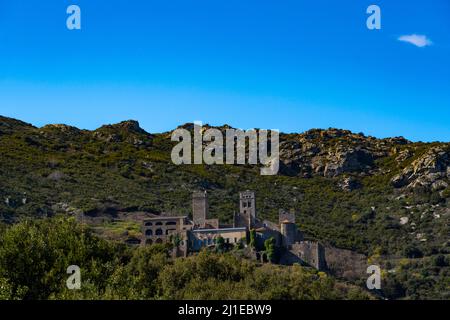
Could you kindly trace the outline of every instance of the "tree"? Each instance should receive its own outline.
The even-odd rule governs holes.
[[[404,250],[404,253],[406,257],[411,258],[421,258],[423,255],[422,251],[418,248],[415,246],[411,244],[412,245],[408,245]]]
[[[265,241],[264,244],[265,248],[265,252],[267,255],[267,257],[270,262],[274,262],[276,257],[276,250],[275,245],[276,243],[274,238],[272,237],[271,237]]]
[[[136,248],[133,252],[131,259],[125,266],[118,266],[113,274],[108,280],[108,284],[106,292],[109,298],[114,299],[153,299],[158,293],[157,279],[161,270],[169,264],[169,258],[170,244],[155,244],[153,245]]]
[[[89,281],[101,290],[106,284],[106,280],[113,270],[113,263],[120,250],[112,244],[98,238],[85,229],[72,218],[55,217],[50,219],[36,220],[27,220],[11,226],[5,231],[0,240],[0,278],[5,279],[3,283],[9,283],[12,297],[20,296],[26,299],[47,299],[53,293],[67,290],[65,283],[67,277],[66,268],[71,265],[76,265],[81,268],[84,281]]]
[[[249,246],[253,249],[256,249],[256,231],[253,229],[251,229],[250,232]]]
[[[433,258],[433,265],[437,267],[444,267],[448,266],[448,263],[444,255],[440,254]]]
[[[237,249],[243,249],[244,247],[244,245],[246,240],[247,239],[243,238],[241,239],[240,239],[237,245]]]
[[[177,233],[174,237],[174,235],[170,235],[169,239],[171,244],[173,244],[174,247],[177,248],[180,246],[182,240],[181,239],[179,235]]]
[[[25,289],[27,288],[20,288],[20,287],[15,290],[14,289],[13,285],[11,285],[7,279],[3,278],[0,277],[0,300],[11,300],[22,299],[27,290]]]
[[[225,241],[223,237],[221,236],[219,236],[216,241],[216,251],[219,252],[223,252],[225,249]]]

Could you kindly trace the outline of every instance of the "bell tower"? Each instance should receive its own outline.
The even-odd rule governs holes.
[[[202,191],[204,192],[194,192],[193,195],[193,222],[196,228],[204,228],[205,226],[205,221],[207,218],[209,209],[208,208],[208,199],[206,191]]]
[[[255,193],[252,191],[246,190],[248,191],[240,192],[240,207],[239,214],[241,218],[244,222],[247,227],[251,228],[255,224],[256,216],[256,208]]]

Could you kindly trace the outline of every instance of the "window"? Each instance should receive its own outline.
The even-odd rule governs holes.
[[[152,222],[147,222],[143,225],[148,226],[152,226],[153,225]]]
[[[166,222],[166,225],[176,225],[176,222],[172,221],[168,221],[170,222]]]
[[[247,205],[247,203],[245,202],[243,202],[243,207],[246,207]]]
[[[153,234],[152,230],[151,229],[147,229],[145,232],[145,235],[148,236],[152,236]]]
[[[156,225],[160,226],[164,224],[161,222],[156,222],[155,225]]]
[[[147,239],[146,242],[146,244],[150,245],[154,243],[153,242],[151,239]]]
[[[250,208],[252,206],[250,200],[248,203],[248,207]]]
[[[156,241],[156,243],[160,244],[163,243],[163,240],[160,238],[159,237]]]
[[[156,228],[155,235],[163,235],[163,230],[161,229],[157,229]]]

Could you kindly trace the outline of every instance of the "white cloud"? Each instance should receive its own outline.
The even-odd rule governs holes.
[[[410,34],[412,35],[404,35],[399,37],[398,40],[412,44],[418,47],[424,47],[429,46],[433,44],[431,40],[424,35]]]

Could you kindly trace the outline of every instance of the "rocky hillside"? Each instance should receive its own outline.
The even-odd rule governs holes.
[[[449,253],[450,143],[414,143],[402,138],[379,139],[338,129],[315,129],[302,133],[280,134],[280,147],[281,164],[278,176],[261,176],[255,166],[205,165],[174,166],[169,157],[174,143],[170,141],[171,132],[149,134],[135,121],[127,121],[102,127],[93,131],[81,130],[65,125],[48,125],[41,128],[10,118],[0,117],[0,220],[9,223],[29,217],[45,217],[57,214],[82,215],[102,233],[123,240],[132,235],[139,234],[138,218],[144,214],[189,214],[192,190],[205,189],[209,191],[211,215],[229,223],[237,207],[239,191],[249,189],[256,190],[258,213],[261,217],[277,221],[278,209],[296,209],[299,226],[309,238],[320,240],[330,246],[346,249],[389,265],[394,271],[402,259],[431,259]],[[432,269],[422,281],[438,281],[440,269]],[[185,128],[192,129],[192,124],[185,124]]]

